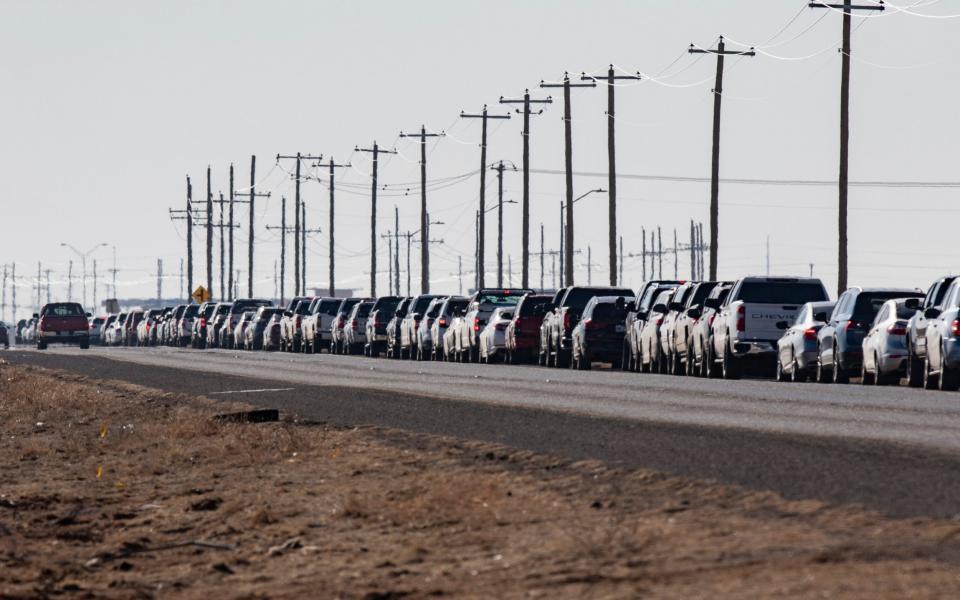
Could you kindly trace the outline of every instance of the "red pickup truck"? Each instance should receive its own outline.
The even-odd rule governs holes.
[[[68,302],[64,303],[51,303],[44,305],[39,315],[32,315],[39,319],[37,327],[37,347],[39,351],[45,349],[49,343],[78,344],[82,350],[90,347],[88,315],[78,303]]]

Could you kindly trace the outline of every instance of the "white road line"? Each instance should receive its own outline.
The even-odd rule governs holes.
[[[231,394],[256,393],[269,392],[276,392],[291,391],[296,388],[269,388],[259,389],[239,390],[225,391],[211,392],[207,392],[206,395]]]

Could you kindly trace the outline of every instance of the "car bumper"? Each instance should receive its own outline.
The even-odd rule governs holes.
[[[777,351],[776,342],[765,340],[749,340],[747,341],[736,341],[732,343],[732,348],[734,356],[739,357],[758,357],[775,355]]]
[[[878,357],[877,366],[880,372],[885,374],[894,373],[906,373],[907,356],[906,351],[900,351],[902,352],[883,354]]]
[[[64,343],[78,343],[89,342],[90,338],[89,334],[86,332],[39,332],[38,335],[41,340],[45,342]]]
[[[811,369],[815,367],[817,363],[818,357],[816,350],[809,350],[801,353],[796,356],[797,363],[800,368],[804,370]]]
[[[947,339],[944,344],[945,348],[944,361],[947,367],[951,369],[956,369],[960,368],[960,339]]]

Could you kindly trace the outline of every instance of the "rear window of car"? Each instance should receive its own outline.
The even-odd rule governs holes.
[[[527,317],[539,314],[543,314],[545,306],[550,303],[551,298],[547,297],[540,298],[528,298],[521,304],[519,316],[522,317]]]
[[[374,303],[362,303],[357,310],[357,318],[366,318],[370,313]]]
[[[280,309],[273,308],[261,311],[258,320],[262,322],[267,322],[275,315],[281,314],[282,311]]]
[[[426,310],[431,302],[432,302],[433,298],[429,297],[422,297],[417,299],[417,300],[412,311],[413,313],[417,313],[423,315]]]
[[[174,318],[178,319],[182,317],[184,312],[186,308],[186,306],[182,305],[176,308],[174,312]]]
[[[341,301],[337,300],[325,300],[321,301],[318,312],[325,315],[330,316],[335,316],[340,305]]]
[[[917,309],[913,308],[909,308],[902,303],[897,303],[896,308],[896,313],[897,319],[905,320],[909,320],[911,318],[917,313]]]
[[[103,318],[98,317],[93,319],[93,324],[95,325],[99,325],[103,324],[104,320]]]
[[[377,309],[381,315],[393,314],[397,309],[400,302],[400,298],[389,298],[387,299],[382,299],[377,301]]]
[[[298,315],[305,315],[309,314],[309,310],[312,300],[301,300],[295,309],[294,313]]]
[[[482,305],[507,306],[511,306],[516,305],[523,296],[520,294],[513,294],[509,295],[501,294],[486,294],[478,296],[477,302]]]
[[[794,282],[744,281],[740,288],[738,299],[746,303],[797,305],[801,305],[810,302],[824,301],[828,299],[823,285],[818,282],[802,281]]]
[[[196,317],[199,311],[199,305],[194,304],[188,305],[184,314],[184,317],[189,318]]]
[[[233,303],[230,309],[230,314],[239,314],[248,310],[258,308],[264,306],[272,306],[272,301],[261,299],[250,299],[248,300],[238,300]]]
[[[877,314],[887,300],[898,298],[911,297],[922,297],[920,293],[912,294],[901,292],[863,292],[858,295],[854,307],[853,314],[853,318],[857,320],[865,320],[875,318]]]
[[[464,299],[460,299],[447,302],[446,307],[446,314],[453,314],[466,308],[468,304],[468,300]]]
[[[591,319],[609,322],[621,322],[625,321],[627,312],[625,307],[619,308],[614,303],[599,303],[593,307]]]
[[[689,306],[701,305],[716,285],[715,283],[706,282],[697,286],[695,293],[689,302]]]
[[[229,304],[222,304],[216,306],[216,314],[219,315],[225,314],[229,312],[231,307]]]
[[[358,299],[354,299],[350,300],[346,300],[342,302],[340,307],[337,313],[341,312],[345,314],[349,312],[360,300]]]
[[[593,297],[600,296],[616,296],[633,297],[634,293],[631,289],[588,288],[573,288],[567,295],[563,302],[564,306],[582,310]]]
[[[42,316],[55,316],[59,317],[78,316],[85,316],[82,307],[76,303],[62,303],[60,304],[51,304],[44,307],[42,312]]]

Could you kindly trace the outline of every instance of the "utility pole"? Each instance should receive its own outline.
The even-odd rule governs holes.
[[[206,175],[207,198],[206,205],[206,233],[207,237],[206,244],[206,272],[207,276],[206,283],[206,287],[212,296],[213,292],[212,257],[213,218],[212,211],[213,203],[211,185],[211,169],[208,164]]]
[[[467,114],[461,110],[460,118],[482,118],[481,151],[480,184],[478,238],[477,244],[478,250],[478,289],[483,288],[485,283],[485,197],[487,143],[488,119],[510,119],[511,115],[489,115],[486,103],[483,107],[481,114]]]
[[[512,270],[512,256],[508,255],[508,287],[513,287]]]
[[[12,321],[17,321],[17,302],[16,293],[17,289],[16,280],[16,264],[14,261],[11,265],[11,281],[12,303]]]
[[[407,276],[406,287],[406,295],[411,297],[411,259],[410,261],[411,253],[411,243],[412,235],[409,231],[406,233],[407,241],[407,251],[406,272]]]
[[[45,279],[46,297],[46,302],[49,303],[51,302],[51,290],[50,275],[52,271],[51,269],[45,269],[44,272]],[[94,299],[94,307],[96,307],[96,302]]]
[[[674,255],[674,278],[675,280],[679,279],[679,261],[678,244],[677,229],[675,228],[673,234],[674,240],[674,245],[673,249]]]
[[[560,247],[560,286],[563,287],[566,285],[564,277],[564,256],[565,244],[564,235],[565,229],[564,220],[564,204],[561,200],[560,207]]]
[[[697,249],[696,231],[694,222],[691,218],[690,223],[690,271],[692,280],[697,280],[698,278],[696,267],[696,247]]]
[[[254,277],[254,241],[255,199],[258,197],[270,198],[270,193],[258,193],[255,191],[256,181],[255,175],[256,169],[256,156],[251,154],[250,181],[250,185],[248,198],[249,210],[248,264],[248,296],[252,298],[254,295],[253,287]]]
[[[882,4],[853,5],[851,0],[845,0],[841,3],[832,4],[814,0],[807,5],[812,8],[825,8],[843,11],[842,30],[840,108],[840,134],[838,224],[838,294],[842,294],[847,289],[848,273],[848,201],[849,107],[851,40],[851,29],[852,11],[857,10],[867,10],[882,11],[886,8]]]
[[[588,282],[588,286],[592,284],[592,247],[588,244],[587,251],[588,256],[587,260]]]
[[[427,204],[426,181],[426,168],[427,162],[426,141],[427,137],[443,137],[445,133],[427,133],[425,126],[421,126],[420,133],[400,133],[399,137],[403,138],[410,137],[419,137],[421,150],[420,168],[421,172],[421,236],[424,241],[421,245],[421,293],[426,294],[430,293],[429,270],[429,226]]]
[[[95,258],[93,261],[93,301],[92,305],[95,309],[98,307],[97,300],[97,288],[98,284],[97,277],[97,262]],[[50,300],[49,295],[49,269],[46,274],[47,278],[48,296],[48,303]]]
[[[225,300],[230,289],[225,286],[225,250],[224,227],[224,200],[223,193],[219,192],[219,224],[220,252],[220,299]]]
[[[710,224],[711,230],[710,255],[710,280],[716,281],[717,277],[717,266],[719,215],[718,197],[719,193],[719,162],[720,140],[720,124],[724,60],[726,55],[745,56],[756,56],[753,48],[747,51],[729,51],[725,49],[724,39],[721,35],[716,49],[704,49],[698,48],[691,44],[688,53],[714,54],[717,56],[716,76],[713,92],[714,96],[713,131],[711,178]]]
[[[229,167],[229,247],[228,275],[229,279],[227,288],[228,292],[228,300],[234,300],[234,204],[235,200],[234,177],[234,167],[232,162]]]
[[[394,278],[393,273],[393,262],[394,264],[392,234],[391,230],[388,230],[386,235],[382,236],[387,240],[388,252],[388,290],[391,290]]]
[[[329,296],[335,297],[335,243],[334,230],[335,221],[334,217],[335,213],[335,169],[340,168],[347,168],[353,166],[350,164],[337,164],[331,155],[328,166],[329,170],[329,276]]]
[[[503,177],[504,165],[502,159],[497,165],[491,168],[497,171],[498,183],[498,236],[497,259],[497,288],[503,288]]]
[[[6,320],[7,292],[8,265],[4,264],[3,266],[2,289],[2,296],[0,296],[0,320]]]
[[[540,233],[540,288],[541,294],[544,290],[545,279],[545,251],[544,228],[543,222],[541,222]]]
[[[663,278],[662,267],[663,259],[662,236],[661,226],[657,226],[657,242],[658,272],[658,276],[661,280]]]
[[[608,226],[610,272],[610,286],[617,286],[617,256],[616,239],[617,231],[616,208],[616,191],[615,128],[615,92],[617,80],[641,80],[640,75],[616,75],[613,65],[611,64],[605,77],[582,74],[582,80],[606,81],[608,96],[607,118],[608,150],[608,189],[609,195]],[[619,278],[622,279],[622,268]]]
[[[642,247],[641,254],[642,271],[641,276],[642,280],[644,283],[647,281],[646,260],[646,238],[645,229],[641,228]]]
[[[39,313],[41,309],[42,303],[42,268],[41,263],[42,262],[38,261],[38,267],[36,284],[37,296],[37,303],[36,301],[37,311],[35,312]],[[86,310],[86,307],[83,308]]]
[[[521,287],[527,288],[529,281],[529,244],[530,210],[529,177],[530,161],[529,148],[531,104],[552,104],[552,97],[541,99],[531,99],[529,90],[525,90],[523,99],[507,99],[500,96],[499,103],[504,104],[522,104],[523,109],[515,112],[523,114],[523,128],[522,132],[523,144],[523,188],[522,211],[522,278]],[[533,114],[542,114],[542,109]]]
[[[271,226],[267,226],[266,229],[271,230],[279,229],[281,233],[281,249],[280,264],[279,293],[278,295],[280,304],[283,305],[285,298],[284,288],[285,278],[285,269],[286,265],[285,261],[286,253],[286,234],[288,230],[286,223],[286,199],[282,195],[281,200],[281,224],[279,227]]]
[[[463,296],[463,280],[462,259],[462,255],[458,255],[458,271],[459,291],[459,295]]]
[[[396,154],[396,151],[390,150],[384,150],[379,147],[375,140],[371,149],[355,147],[355,151],[368,153],[372,154],[372,173],[371,196],[371,246],[370,255],[371,259],[370,276],[370,292],[371,296],[376,296],[377,268],[376,220],[377,218],[377,191],[378,169],[379,154],[383,153],[390,154]]]
[[[294,291],[294,295],[298,296],[306,292],[300,288],[306,279],[301,277],[301,240],[302,236],[301,229],[301,217],[302,213],[300,188],[302,179],[301,174],[302,160],[309,160],[320,161],[323,159],[322,155],[313,156],[311,155],[304,155],[299,152],[295,155],[282,155],[278,154],[276,158],[278,164],[281,159],[296,159],[295,172],[295,207],[294,214],[295,218],[294,235],[294,278],[295,282]]]
[[[187,189],[186,208],[182,210],[169,209],[170,217],[171,221],[185,220],[187,225],[187,294],[185,297],[181,292],[181,297],[186,298],[189,303],[189,295],[192,291],[193,287],[193,228],[197,225],[196,220],[199,215],[196,215],[192,206],[192,184],[189,176],[186,176]],[[113,280],[113,297],[117,297],[116,275],[118,270],[116,264],[116,249],[114,245],[113,252],[113,269],[111,269]]]
[[[399,239],[400,235],[399,228],[399,213],[398,208],[395,204],[395,237],[393,241],[394,253],[394,280],[395,295],[400,296],[400,278],[399,267],[400,263],[399,252]]]
[[[157,279],[156,283],[157,299],[158,305],[161,304],[162,298],[162,288],[163,268],[163,264],[162,259],[158,258],[157,261]]]
[[[73,261],[69,259],[68,266],[68,303],[73,301],[72,293],[73,289],[73,278],[72,271]]]
[[[573,184],[572,161],[572,122],[570,88],[596,88],[596,83],[592,81],[588,83],[572,84],[568,75],[565,71],[562,84],[540,82],[540,88],[563,88],[564,104],[565,160],[566,201],[566,231],[565,264],[566,278],[568,285],[572,285],[574,281],[574,273],[573,250],[574,245],[573,216]]]
[[[480,238],[478,234],[479,230],[480,215],[479,211],[476,211],[475,220],[475,245],[474,268],[474,289],[480,289],[479,282],[480,275],[479,274],[479,254]]]

